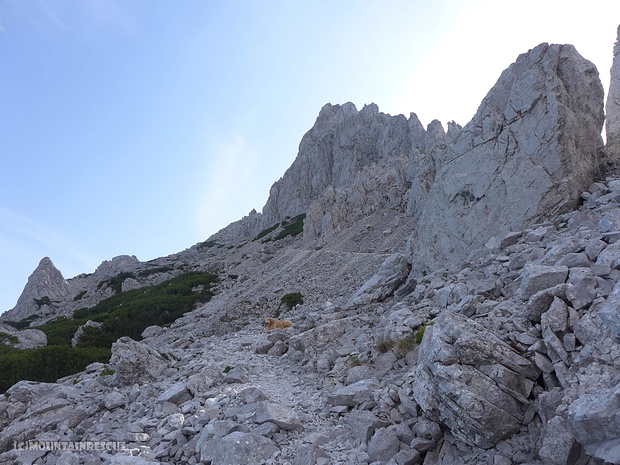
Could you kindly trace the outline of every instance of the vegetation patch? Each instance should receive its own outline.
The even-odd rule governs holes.
[[[295,293],[289,293],[284,295],[281,299],[281,303],[285,305],[290,309],[294,307],[299,304],[299,305],[303,304],[303,298],[302,294],[298,292],[293,292]]]
[[[82,299],[87,293],[87,291],[82,291],[73,298],[74,301],[78,301]]]
[[[348,363],[349,367],[352,368],[357,366],[361,366],[362,364],[358,357],[354,356],[350,356],[347,363]]]
[[[33,349],[17,349],[7,346],[0,345],[0,386],[0,392],[4,392],[14,384],[23,379],[45,382],[54,382],[58,379],[84,370],[90,364],[96,361],[101,362],[107,362],[111,354],[110,350],[105,348],[85,347],[74,348],[63,346],[50,346]]]
[[[212,289],[218,279],[217,275],[205,272],[189,272],[156,285],[116,294],[93,307],[76,310],[73,318],[59,318],[37,327],[48,337],[48,346],[37,349],[20,350],[0,344],[0,392],[4,391],[16,382],[23,379],[48,382],[82,371],[89,364],[95,362],[107,363],[111,354],[110,349],[112,343],[122,336],[128,336],[139,341],[145,328],[152,325],[166,326],[187,312],[192,310],[197,303],[207,302],[213,295]],[[100,328],[84,327],[80,341],[76,347],[71,347],[71,340],[80,325],[84,325],[89,319],[103,324]]]
[[[20,321],[3,321],[3,323],[13,327],[17,329],[24,329],[29,327],[32,322],[39,318],[40,317],[34,316],[32,316],[28,318]]]
[[[101,372],[99,376],[110,376],[115,374],[115,370],[110,368],[106,368]]]
[[[140,271],[137,275],[141,277],[146,277],[154,274],[170,272],[170,271],[174,271],[174,268],[170,266],[162,266],[160,267],[152,268]]]
[[[275,236],[273,240],[278,240],[288,236],[295,236],[303,232],[304,219],[307,217],[305,213],[294,217],[288,221],[281,223],[284,229]]]
[[[6,344],[4,345],[11,344],[15,344],[19,343],[19,340],[17,336],[9,334],[5,332],[0,332],[0,344]]]
[[[255,240],[259,240],[261,239],[275,230],[279,227],[281,223],[276,223],[276,224],[272,226],[261,231],[254,239]]]
[[[48,296],[44,296],[39,299],[34,298],[33,300],[37,305],[40,309],[43,305],[53,306],[53,303],[58,303],[54,301],[52,301]]]
[[[379,353],[383,354],[388,352],[389,351],[393,348],[395,344],[393,340],[391,339],[382,339],[377,343],[376,348]]]
[[[197,247],[200,249],[208,249],[217,246],[219,246],[217,242],[214,240],[208,240],[197,244]]]
[[[407,337],[399,339],[396,343],[396,348],[400,354],[405,355],[409,352],[415,347],[415,343],[413,339],[414,338],[408,337]]]

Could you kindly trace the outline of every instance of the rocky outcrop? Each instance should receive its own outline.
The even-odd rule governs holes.
[[[29,278],[27,283],[14,308],[4,314],[2,319],[10,321],[18,321],[36,316],[48,315],[55,312],[57,305],[68,297],[69,293],[69,286],[61,273],[49,258],[44,257]]]
[[[620,160],[620,28],[619,26],[617,40],[614,46],[613,53],[614,58],[612,63],[610,84],[606,104],[606,119],[605,123],[606,127],[606,151],[610,162],[617,164]]]
[[[533,363],[517,354],[508,344],[466,316],[444,311],[432,326],[427,327],[420,350],[416,382],[414,386],[414,398],[427,415],[447,425],[453,435],[472,446],[488,448],[518,432],[523,421],[525,412],[531,404],[530,395],[540,371]]]
[[[115,370],[118,378],[125,385],[141,384],[155,380],[168,368],[169,364],[159,352],[135,341],[128,337],[123,337],[112,345],[112,354],[110,363]]]
[[[444,154],[443,166],[436,176],[421,217],[418,233],[421,262],[431,268],[462,262],[472,251],[481,247],[492,237],[519,230],[573,208],[578,204],[580,195],[601,173],[605,165],[600,134],[603,123],[603,90],[595,66],[580,56],[572,46],[542,44],[520,57],[502,75],[483,101],[472,121],[463,128]]]
[[[47,337],[44,332],[36,329],[17,330],[11,326],[3,324],[0,324],[0,344],[6,344],[21,349],[28,349],[47,346]]]

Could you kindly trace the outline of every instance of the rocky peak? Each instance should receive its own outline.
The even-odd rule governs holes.
[[[322,108],[314,125],[305,135],[300,144],[297,158],[281,179],[272,186],[269,198],[263,210],[263,223],[265,227],[280,221],[286,217],[307,212],[313,200],[321,196],[330,185],[334,189],[351,186],[357,174],[365,167],[380,160],[397,156],[403,154],[408,155],[411,149],[410,130],[409,123],[403,115],[391,116],[380,112],[375,104],[366,105],[360,112],[351,102],[343,105],[327,104]],[[413,123],[418,133],[420,128]]]
[[[15,307],[3,315],[3,320],[14,321],[19,321],[37,315],[45,315],[55,312],[56,303],[63,301],[68,297],[69,291],[67,283],[62,274],[55,266],[50,258],[44,257],[29,278],[25,287],[17,302]]]
[[[601,131],[604,119],[603,108],[603,90],[595,66],[584,58],[570,45],[549,45],[545,43],[520,56],[502,75],[483,101],[473,119],[461,131],[455,131],[454,141],[442,152],[443,160],[435,164],[440,166],[429,194],[419,224],[419,251],[424,263],[432,268],[462,262],[474,250],[483,246],[491,237],[526,228],[530,225],[576,207],[581,194],[607,166],[602,147]]]

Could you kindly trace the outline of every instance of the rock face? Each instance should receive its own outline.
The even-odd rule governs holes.
[[[472,121],[466,125],[446,151],[442,169],[437,174],[419,223],[419,251],[423,263],[432,268],[463,261],[472,251],[483,246],[491,237],[522,229],[538,221],[546,219],[575,207],[581,194],[603,170],[604,162],[600,133],[603,125],[603,90],[595,66],[580,56],[572,46],[542,44],[520,57],[502,75],[483,101]]]
[[[336,189],[351,185],[357,174],[364,167],[380,160],[408,154],[410,149],[409,130],[407,119],[402,116],[392,117],[379,112],[377,105],[367,105],[359,112],[351,102],[341,106],[328,104],[322,108],[313,127],[302,139],[297,158],[281,179],[272,186],[269,198],[263,210],[264,225],[271,225],[287,217],[306,212],[313,201],[322,195],[328,186]]]
[[[48,257],[44,257],[40,262],[38,266],[29,278],[27,283],[14,308],[3,315],[3,319],[11,321],[19,321],[37,315],[46,315],[54,312],[57,304],[65,300],[69,294],[69,288],[62,274]]]
[[[620,159],[620,26],[618,29],[618,38],[615,44],[613,51],[614,56],[611,71],[611,79],[606,104],[606,147],[607,155],[610,161],[616,164]]]

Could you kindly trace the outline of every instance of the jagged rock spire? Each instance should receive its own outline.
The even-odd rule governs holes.
[[[27,283],[14,308],[3,315],[3,320],[8,320],[19,321],[37,315],[45,315],[54,312],[55,302],[63,301],[68,297],[69,291],[67,283],[62,274],[56,267],[49,257],[44,257],[29,278]]]

